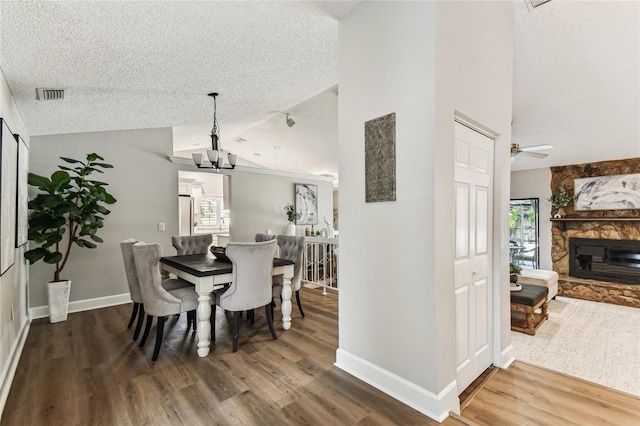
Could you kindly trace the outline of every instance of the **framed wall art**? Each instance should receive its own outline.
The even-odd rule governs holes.
[[[296,215],[297,217],[296,224],[301,225],[316,225],[318,221],[317,190],[317,185],[303,184],[295,184],[295,201]]]
[[[574,209],[578,211],[603,210],[640,209],[640,174],[626,174],[574,179]]]
[[[19,247],[27,243],[28,239],[28,181],[29,159],[29,151],[27,146],[23,139],[18,135],[16,135],[18,146],[17,173],[17,193],[16,216],[16,247]]]
[[[0,134],[2,146],[0,164],[0,186],[1,198],[0,221],[0,274],[4,274],[15,262],[16,217],[17,179],[17,153],[18,145],[16,139],[10,130],[5,120],[0,118]]]
[[[396,118],[395,113],[391,113],[368,121],[364,125],[365,147],[365,199],[366,203],[373,202],[396,201]]]

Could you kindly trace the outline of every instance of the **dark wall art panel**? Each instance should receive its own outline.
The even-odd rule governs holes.
[[[395,150],[396,144],[395,132],[396,122],[396,116],[394,112],[390,114],[365,122],[365,192],[366,202],[375,202],[396,201],[396,154]]]

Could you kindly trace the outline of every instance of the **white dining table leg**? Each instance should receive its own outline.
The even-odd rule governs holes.
[[[283,326],[284,329],[287,330],[291,328],[291,321],[292,305],[291,301],[292,293],[292,286],[291,279],[285,276],[283,280],[283,284],[281,296],[282,298],[281,306]]]
[[[197,291],[198,295],[199,295],[198,300],[197,317],[198,321],[197,332],[197,352],[199,357],[206,357],[210,351],[210,346],[211,326],[210,322],[211,312],[212,312],[210,303],[211,297],[211,290]]]

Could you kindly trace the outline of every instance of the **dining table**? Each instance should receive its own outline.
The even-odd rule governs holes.
[[[210,343],[211,328],[210,319],[212,310],[211,305],[212,291],[221,289],[227,284],[232,282],[233,270],[233,263],[215,258],[212,253],[171,256],[159,258],[162,269],[188,282],[194,284],[198,297],[197,317],[198,321],[197,330],[197,352],[200,357],[206,357],[210,351]],[[288,259],[274,258],[272,272],[274,276],[279,275],[283,276],[281,311],[282,315],[283,328],[287,330],[291,328],[292,322],[291,317],[292,307],[291,303],[292,291],[291,280],[294,273],[294,262]]]

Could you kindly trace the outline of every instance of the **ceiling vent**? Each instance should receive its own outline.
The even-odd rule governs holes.
[[[537,7],[550,1],[551,0],[525,0],[526,3],[529,9],[529,7],[532,9]]]
[[[36,88],[37,93],[36,100],[44,100],[46,101],[51,100],[60,100],[64,99],[64,89]]]

